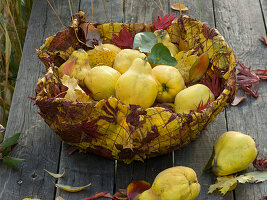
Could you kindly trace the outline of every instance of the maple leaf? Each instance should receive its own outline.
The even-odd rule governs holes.
[[[153,25],[156,31],[157,30],[162,29],[166,29],[171,25],[172,21],[179,15],[175,15],[175,13],[171,14],[167,14],[162,17],[161,18],[160,12],[161,14],[161,10],[160,9],[158,16],[157,21],[155,21],[154,20]]]
[[[260,69],[255,70],[251,70],[251,67],[247,67],[245,66],[240,62],[238,62],[241,68],[237,68],[239,72],[237,75],[237,86],[242,89],[245,93],[247,93],[251,95],[255,98],[258,98],[258,91],[257,87],[261,79],[267,79],[267,70],[258,70]]]
[[[262,36],[259,40],[265,45],[266,48],[267,46],[267,39],[266,38]]]
[[[133,43],[134,39],[129,29],[127,29],[124,25],[122,29],[119,33],[119,36],[117,36],[117,35],[113,33],[113,40],[114,44],[118,46],[123,49],[129,48],[132,49],[133,47]]]
[[[218,34],[215,29],[209,27],[205,24],[203,24],[202,29],[203,27],[203,32],[202,32],[205,38],[208,39],[214,39],[212,38],[218,35]]]
[[[267,159],[263,159],[263,158],[260,159],[256,158],[253,162],[253,166],[259,171],[263,171],[267,169]]]

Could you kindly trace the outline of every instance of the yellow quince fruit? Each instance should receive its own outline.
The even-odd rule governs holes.
[[[156,177],[150,189],[143,192],[138,198],[138,200],[191,200],[195,199],[198,195],[200,191],[200,185],[198,182],[196,174],[194,170],[188,167],[180,166],[169,168],[159,173]]]

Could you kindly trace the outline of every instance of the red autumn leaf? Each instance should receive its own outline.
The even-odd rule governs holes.
[[[263,171],[267,169],[267,159],[263,159],[263,158],[260,159],[256,158],[253,162],[253,166],[259,171]]]
[[[257,87],[261,79],[267,79],[267,70],[251,70],[251,67],[247,67],[242,64],[243,63],[238,62],[241,68],[237,68],[239,72],[237,75],[237,86],[243,90],[244,92],[249,94],[256,98],[258,97],[258,91]]]
[[[145,181],[135,181],[131,183],[127,186],[127,196],[129,200],[134,200],[136,196],[147,190],[151,187],[149,183]]]
[[[264,196],[259,199],[260,200],[267,200],[267,196]]]
[[[79,200],[94,200],[99,198],[100,197],[112,198],[113,200],[112,194],[111,196],[110,192],[102,192],[98,193],[90,197],[84,198]]]
[[[214,71],[214,73],[213,73],[211,81],[207,80],[208,79],[204,79],[203,78],[202,83],[205,85],[211,90],[215,97],[215,98],[219,96],[221,92],[221,85],[219,77],[219,74]]]
[[[203,29],[203,34],[206,39],[214,39],[212,38],[218,35],[218,34],[215,30],[215,29],[209,27],[205,24],[204,23],[202,27]]]
[[[267,39],[266,38],[262,36],[259,40],[267,47]]]
[[[209,104],[210,102],[210,98],[209,96],[207,103],[205,104],[204,105],[203,101],[201,101],[197,108],[197,112],[199,112],[206,108]]]
[[[161,10],[160,9],[158,16],[157,21],[155,21],[154,20],[153,25],[155,29],[155,30],[164,29],[168,28],[171,24],[172,22],[178,15],[175,15],[175,13],[171,14],[167,14],[162,17],[161,18],[160,12],[161,14]]]
[[[113,195],[113,198],[120,200],[128,200],[128,196],[127,198],[126,193],[126,191],[124,195],[124,192],[119,192],[121,191],[117,192]]]
[[[83,32],[84,36],[83,37],[85,40],[87,46],[89,47],[93,47],[97,45],[101,45],[102,43],[102,42],[99,30],[93,25],[88,23],[83,23],[79,26]]]
[[[122,29],[119,33],[119,36],[118,36],[115,34],[113,34],[113,41],[115,44],[116,45],[123,49],[129,48],[132,49],[133,47],[133,43],[134,39],[130,31],[131,30],[128,30],[124,25]]]

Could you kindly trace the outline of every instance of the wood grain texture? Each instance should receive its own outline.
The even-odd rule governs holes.
[[[267,33],[267,1],[265,0],[260,0],[261,7],[263,15],[263,19],[265,20],[265,25],[266,32],[265,36]]]
[[[259,40],[260,36],[266,35],[266,30],[262,15],[259,1],[240,0],[234,1],[228,0],[222,1],[216,0],[214,2],[216,23],[218,29],[224,36],[236,54],[238,60],[242,62],[247,66],[252,66],[253,69],[267,69],[267,49],[261,43]],[[241,104],[235,107],[231,107],[227,109],[227,121],[228,129],[242,132],[248,134],[254,138],[257,144],[257,148],[261,157],[267,157],[267,152],[266,148],[267,140],[266,134],[267,126],[266,114],[267,112],[267,90],[266,83],[262,82],[259,86],[259,91],[260,97],[256,99],[249,97]],[[240,184],[237,188],[235,192],[237,200],[247,199],[248,200],[257,200],[267,194],[267,182],[263,183],[257,184]],[[251,166],[247,171],[255,170]]]
[[[66,200],[75,200],[88,197],[100,192],[107,191],[113,192],[114,180],[115,173],[114,165],[114,161],[106,159],[102,157],[93,155],[88,153],[86,155],[85,153],[81,154],[77,152],[69,157],[66,153],[66,149],[69,148],[67,144],[63,143],[63,147],[61,153],[60,161],[60,165],[59,169],[66,168],[67,173],[64,178],[59,180],[58,183],[66,185],[77,186],[82,186],[91,183],[91,186],[80,192],[76,193],[72,193],[61,191],[57,192],[56,196],[60,195]],[[122,9],[122,5],[120,5],[120,0],[106,1],[93,0],[93,15],[92,17],[91,1],[87,0],[82,0],[80,6],[80,10],[84,11],[87,17],[87,21],[97,23],[102,23],[106,22],[117,21],[122,22],[122,16],[121,11]],[[107,18],[105,14],[105,9],[106,7]],[[104,6],[103,2],[105,2],[105,6]]]
[[[142,162],[135,161],[128,165],[124,164],[122,161],[118,161],[117,168],[116,186],[116,190],[126,188],[129,183],[133,181],[140,180],[144,180],[152,183],[156,175],[160,172],[169,167],[173,166],[172,154],[168,154],[170,155],[166,155],[146,160],[142,163]],[[128,23],[128,22],[151,23],[156,20],[160,9],[164,9],[165,14],[170,12],[170,6],[169,1],[161,1],[163,6],[157,1],[145,1],[127,0],[124,5],[125,11],[125,22]]]
[[[42,170],[45,169],[55,172],[57,170],[60,146],[60,141],[58,138],[44,122],[39,115],[37,108],[34,104],[28,97],[35,97],[35,88],[38,78],[44,75],[45,71],[45,67],[39,60],[35,51],[44,41],[47,35],[51,35],[58,31],[60,26],[56,17],[48,5],[46,1],[36,0],[34,2],[25,41],[23,54],[24,60],[24,67],[21,62],[19,70],[14,94],[5,136],[9,137],[18,132],[22,133],[17,145],[12,151],[13,156],[25,159],[16,169],[7,169],[4,165],[0,164],[0,199],[21,199],[26,197],[46,199],[53,199],[55,189],[50,176]],[[60,16],[67,12],[68,8],[61,5],[62,1],[58,1],[53,5]]]
[[[198,178],[199,182],[201,185],[201,191],[197,199],[226,199],[228,200],[233,199],[233,193],[231,192],[223,197],[218,194],[207,194],[209,186],[214,183],[214,178],[215,178],[212,174],[204,173],[203,170],[211,155],[214,143],[221,134],[227,131],[225,112],[218,115],[215,121],[208,126],[207,130],[202,131],[201,135],[193,142],[181,150],[175,152],[174,157],[174,163],[177,167],[178,165],[187,166],[192,168],[196,171]],[[213,4],[212,0],[208,0],[210,1],[201,2],[200,8],[201,12],[201,20],[206,23],[211,27],[215,27],[214,15],[213,10]],[[189,11],[184,13],[185,14],[199,20],[199,8],[197,0],[191,1],[192,0],[182,1],[188,7]],[[177,1],[171,0],[171,3],[177,3]]]

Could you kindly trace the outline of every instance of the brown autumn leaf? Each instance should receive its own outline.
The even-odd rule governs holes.
[[[180,11],[181,10],[182,11],[188,11],[188,9],[184,4],[180,4],[181,8],[180,10],[179,4],[180,3],[175,3],[177,4],[172,4],[171,7],[173,10]]]
[[[144,181],[135,181],[131,183],[127,186],[127,196],[129,200],[133,200],[137,197],[136,196],[149,189],[150,189],[151,185],[148,182]]]
[[[85,41],[87,46],[92,48],[97,45],[101,45],[102,43],[102,42],[99,30],[93,25],[88,23],[81,23],[79,27],[81,28],[84,34]]]
[[[232,103],[230,104],[233,106],[235,106],[241,103],[246,97],[246,94],[245,96],[241,96],[235,95],[235,97]]]

